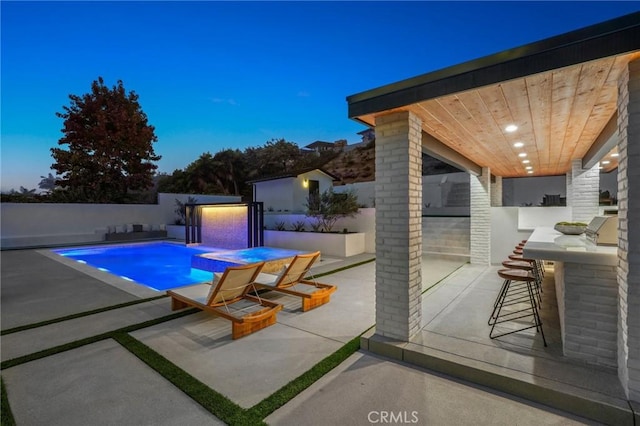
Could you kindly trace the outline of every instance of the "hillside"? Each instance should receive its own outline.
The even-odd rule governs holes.
[[[323,169],[333,174],[341,179],[340,184],[346,184],[360,182],[366,182],[375,180],[375,144],[369,144],[368,147],[357,147],[349,151],[341,151],[338,156],[323,165]]]
[[[371,143],[364,147],[357,147],[349,151],[340,152],[336,157],[322,166],[323,169],[335,175],[341,179],[340,184],[375,181],[375,143]],[[430,156],[423,154],[422,161],[423,159],[422,175],[436,175],[440,174],[460,172],[460,170]]]

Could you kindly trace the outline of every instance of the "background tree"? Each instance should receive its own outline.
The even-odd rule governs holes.
[[[41,180],[38,185],[39,188],[47,192],[53,192],[56,186],[56,178],[53,174],[49,173],[48,176],[40,176]]]
[[[245,156],[247,163],[253,165],[248,177],[250,179],[254,179],[286,173],[295,169],[302,156],[298,145],[292,142],[289,142],[284,139],[273,139],[265,143],[263,147],[245,149]]]
[[[51,166],[60,176],[56,183],[76,201],[85,202],[123,202],[127,200],[129,191],[144,190],[152,187],[154,173],[158,166],[152,163],[162,157],[155,154],[152,144],[157,141],[153,126],[149,125],[147,118],[138,101],[138,95],[133,92],[126,93],[123,82],[119,80],[111,89],[106,86],[101,76],[91,86],[91,92],[81,96],[69,95],[71,105],[63,107],[64,112],[55,114],[64,119],[63,136],[57,143],[62,146],[67,145],[69,149],[55,148],[51,149],[55,163]]]
[[[246,178],[247,163],[244,156],[240,150],[226,149],[215,154],[213,158],[216,169],[216,177],[219,187],[223,189],[223,194],[228,195],[241,195],[246,194],[244,186]]]

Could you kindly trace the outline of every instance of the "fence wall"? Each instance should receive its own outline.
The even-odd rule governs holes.
[[[176,218],[176,199],[186,201],[188,197],[194,197],[201,203],[240,202],[242,197],[183,194],[165,194],[158,195],[158,204],[79,204],[73,203],[0,203],[0,245],[2,249],[46,245],[67,244],[103,241],[108,227],[132,224],[145,224],[155,227],[174,223]]]

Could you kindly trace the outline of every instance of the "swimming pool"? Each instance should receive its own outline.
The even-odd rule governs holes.
[[[212,280],[212,272],[222,272],[229,266],[234,266],[239,264],[223,260],[213,260],[208,271],[192,268],[192,257],[206,253],[210,253],[219,249],[208,247],[188,247],[183,245],[165,242],[107,246],[78,247],[74,248],[51,250],[59,255],[72,259],[95,268],[159,291],[180,287]]]

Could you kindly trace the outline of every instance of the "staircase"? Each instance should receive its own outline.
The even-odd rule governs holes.
[[[470,217],[422,217],[422,251],[426,254],[465,256],[470,256]]]

